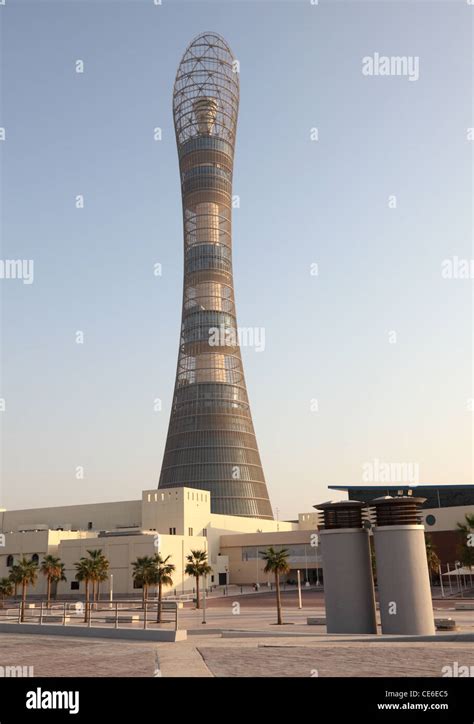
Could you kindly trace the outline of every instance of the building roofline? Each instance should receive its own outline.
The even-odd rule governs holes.
[[[343,491],[356,490],[370,490],[383,488],[388,489],[399,489],[403,488],[418,489],[452,489],[457,488],[470,489],[474,489],[474,484],[421,484],[399,483],[392,484],[378,483],[374,483],[369,485],[329,485],[327,489]]]

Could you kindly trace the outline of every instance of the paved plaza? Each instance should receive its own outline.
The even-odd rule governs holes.
[[[34,666],[34,676],[99,676],[152,677],[158,674],[164,677],[190,676],[197,677],[274,676],[278,677],[387,676],[441,676],[443,667],[453,665],[474,667],[474,641],[441,639],[434,641],[389,641],[385,638],[338,635],[328,635],[324,626],[307,626],[307,616],[324,616],[324,603],[320,592],[305,592],[302,611],[298,609],[296,596],[292,593],[284,594],[283,626],[275,626],[275,610],[271,594],[241,596],[235,595],[209,599],[203,624],[204,611],[187,607],[179,612],[179,627],[189,630],[187,642],[163,643],[99,639],[86,639],[48,635],[46,624],[44,635],[0,633],[0,666]],[[455,618],[461,635],[474,633],[474,611],[454,611],[454,602],[434,600],[435,617],[444,618],[448,616]],[[83,625],[79,619],[74,625],[80,629]],[[153,629],[156,625],[151,618],[148,624]],[[248,638],[237,638],[244,631]],[[144,627],[141,620],[135,626]]]
[[[225,639],[216,634],[192,636],[186,642],[166,643],[108,641],[99,639],[87,640],[49,636],[2,634],[0,638],[1,665],[34,666],[34,676],[93,676],[154,677],[158,666],[162,677],[195,676],[231,677],[242,676],[248,677],[343,676],[359,677],[364,676],[441,676],[443,667],[458,662],[459,666],[474,666],[474,647],[472,642],[385,643],[337,641],[314,637],[296,640],[291,637],[279,638]]]

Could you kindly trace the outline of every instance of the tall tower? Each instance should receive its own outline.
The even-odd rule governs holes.
[[[224,39],[215,33],[205,32],[194,39],[185,52],[177,71],[173,95],[173,110],[181,180],[184,238],[184,277],[181,331],[176,379],[167,440],[158,488],[187,487],[210,490],[212,513],[273,519],[252,421],[238,340],[232,269],[232,237],[231,233],[233,161],[239,100],[239,78],[232,53]]]

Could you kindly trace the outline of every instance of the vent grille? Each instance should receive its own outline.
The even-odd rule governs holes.
[[[422,520],[421,511],[421,507],[426,499],[409,496],[392,497],[388,496],[382,498],[378,498],[372,501],[371,505],[373,509],[371,512],[373,524],[379,527],[384,526],[391,526],[421,524]]]
[[[314,506],[319,511],[318,520],[319,529],[340,529],[344,528],[359,529],[363,528],[368,518],[368,512],[366,504],[358,501],[342,501],[338,502],[329,502]]]

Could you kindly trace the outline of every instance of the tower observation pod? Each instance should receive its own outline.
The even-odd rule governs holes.
[[[394,498],[388,496],[373,500],[370,505],[374,507],[376,522],[374,530],[374,537],[382,634],[431,635],[435,634],[434,618],[424,532],[424,527],[421,523],[420,508],[426,499],[409,496],[402,496]]]
[[[176,377],[168,433],[158,488],[189,487],[210,491],[212,513],[269,519],[273,517],[252,421],[241,356],[236,315],[232,266],[232,177],[239,99],[239,77],[235,60],[227,43],[218,34],[206,32],[195,38],[187,48],[178,68],[173,91],[173,111],[180,170],[184,237],[184,276],[181,330]]]
[[[377,633],[375,601],[370,552],[369,533],[364,524],[366,517],[366,504],[358,501],[326,502],[314,507],[321,512],[319,530],[323,567],[327,633],[345,633],[372,634]]]

